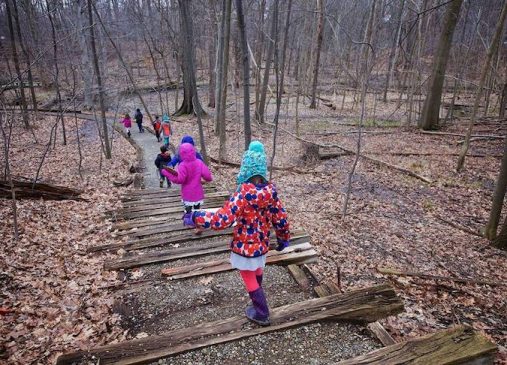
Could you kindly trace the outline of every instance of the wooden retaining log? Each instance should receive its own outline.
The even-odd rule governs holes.
[[[371,322],[387,316],[397,314],[403,310],[403,304],[389,285],[381,285],[352,291],[344,294],[331,295],[323,298],[312,299],[272,309],[271,314],[271,326],[265,327],[256,327],[246,330],[242,329],[250,322],[243,316],[239,316],[197,325],[192,327],[174,330],[165,334],[127,341],[116,344],[103,346],[85,351],[78,351],[59,356],[56,365],[66,365],[87,360],[92,358],[102,364],[143,364],[148,363],[183,352],[232,341],[257,335],[282,330],[325,320],[364,322]]]
[[[473,331],[472,327],[464,326],[458,326],[453,328],[385,347],[355,358],[339,362],[338,365],[367,365],[394,364],[417,365],[415,364],[434,365],[448,365],[455,364],[482,365],[493,364],[496,346],[483,336]]]
[[[184,258],[197,257],[211,254],[215,254],[230,251],[230,239],[215,242],[195,245],[188,247],[180,247],[148,254],[140,255],[136,255],[135,257],[104,263],[104,269],[109,270],[117,270],[128,269],[146,265],[171,261]],[[291,240],[291,244],[296,244],[309,241],[310,237],[304,232],[298,234],[294,234]],[[276,239],[272,238],[272,244],[276,244]]]
[[[279,265],[300,264],[314,262],[316,261],[318,254],[309,242],[302,243],[290,246],[283,251],[268,251],[266,264],[271,265]],[[228,258],[226,259],[205,262],[179,267],[162,269],[161,274],[169,279],[173,280],[211,274],[233,270]]]

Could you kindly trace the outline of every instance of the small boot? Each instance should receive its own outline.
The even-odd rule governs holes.
[[[249,293],[249,295],[252,301],[252,305],[248,306],[245,311],[245,313],[248,319],[262,326],[270,326],[269,314],[269,310],[268,306],[263,289],[260,286],[259,288]]]
[[[256,279],[258,284],[261,288],[262,285],[263,277],[262,273],[261,275],[256,275]]]
[[[160,178],[159,183],[160,188],[163,188],[163,185],[164,181],[165,180],[161,179]]]

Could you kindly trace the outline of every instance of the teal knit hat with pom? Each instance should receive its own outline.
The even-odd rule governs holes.
[[[261,176],[267,181],[267,166],[266,157],[263,144],[258,141],[252,141],[249,146],[248,150],[244,152],[240,169],[237,179],[237,184],[242,184],[246,182],[253,176],[257,175]]]

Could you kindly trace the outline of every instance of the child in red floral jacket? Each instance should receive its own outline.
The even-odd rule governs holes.
[[[245,309],[247,318],[263,326],[269,325],[269,310],[262,286],[263,272],[266,262],[266,255],[269,251],[270,229],[274,227],[278,243],[277,250],[281,251],[289,245],[290,234],[286,211],[283,207],[274,185],[267,180],[266,158],[263,144],[254,140],[244,154],[238,178],[239,187],[222,208],[215,212],[209,212],[198,210],[184,215],[184,224],[197,227],[221,230],[231,226],[235,223],[231,245],[231,261],[232,267],[238,269],[253,303]]]

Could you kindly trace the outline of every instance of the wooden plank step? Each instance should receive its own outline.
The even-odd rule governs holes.
[[[111,226],[110,231],[114,231],[118,230],[119,231],[130,230],[134,228],[137,228],[151,226],[157,224],[161,224],[168,221],[168,217],[151,217],[149,218],[142,218],[119,222],[115,223]],[[177,218],[174,218],[174,221],[178,221],[179,224],[181,224],[181,217]]]
[[[57,358],[56,365],[65,365],[83,361],[92,357],[102,365],[107,364],[138,364],[154,362],[160,359],[183,352],[270,332],[282,330],[325,320],[338,320],[360,322],[371,322],[381,318],[399,313],[403,310],[403,304],[389,285],[382,285],[352,291],[344,294],[338,294],[320,298],[308,300],[271,309],[271,326],[265,327],[256,327],[246,330],[242,329],[250,322],[243,316],[239,316],[207,323],[200,324],[195,326],[171,331],[165,334],[137,339],[100,347],[84,351],[73,352],[62,355]]]
[[[174,248],[167,250],[137,256],[115,261],[104,263],[104,269],[109,270],[115,270],[128,269],[145,265],[170,261],[184,258],[197,257],[211,254],[215,254],[230,251],[230,239],[206,244],[200,244],[187,247]],[[298,235],[294,234],[291,240],[291,244],[297,244],[310,239],[310,237],[305,233],[301,233]],[[272,238],[272,244],[276,244],[276,238]]]
[[[307,290],[310,286],[310,282],[304,271],[297,265],[288,265],[287,267],[290,273],[298,284],[303,290]]]
[[[184,231],[180,234],[163,237],[152,238],[133,240],[126,243],[119,243],[96,246],[89,247],[86,252],[97,252],[102,251],[123,249],[129,251],[147,248],[192,241],[232,234],[232,229],[226,229],[221,231],[205,231],[200,235],[196,235],[193,230],[188,231]]]
[[[131,213],[161,209],[168,208],[176,208],[180,210],[178,211],[183,211],[183,205],[180,200],[172,203],[161,203],[149,205],[142,205],[133,207],[123,208],[117,210],[117,215],[127,215]],[[225,197],[215,197],[206,199],[205,204],[212,205],[222,206],[224,203],[227,196]]]
[[[173,197],[180,196],[181,193],[179,188],[175,189],[159,188],[160,189],[142,190],[135,190],[128,193],[128,195],[124,195],[121,199],[126,201],[137,200],[145,198],[151,198],[161,196],[169,197]],[[217,191],[217,188],[213,186],[208,186],[203,186],[205,194],[207,192],[211,193]]]
[[[233,270],[228,258],[224,259],[205,262],[179,267],[162,269],[161,274],[172,280],[180,279],[223,272]],[[318,254],[309,242],[302,243],[290,246],[283,251],[268,251],[266,264],[271,265],[280,265],[299,264],[313,262],[316,260]]]
[[[139,238],[144,237],[151,235],[167,233],[174,233],[183,231],[192,230],[192,228],[188,226],[184,226],[181,219],[177,219],[174,223],[168,223],[166,218],[155,221],[151,225],[147,225],[138,230],[136,226],[135,229],[123,230],[113,233],[117,236],[126,236],[135,237]]]
[[[121,213],[117,215],[118,219],[122,218],[123,219],[133,219],[143,217],[147,217],[165,215],[179,213],[183,214],[183,206],[177,206],[179,207],[166,208],[154,209],[138,212],[129,213],[121,214]],[[205,201],[202,207],[203,209],[212,208],[218,208],[222,206],[224,202],[222,200],[218,201],[214,201],[210,202]]]
[[[124,202],[123,205],[124,208],[128,208],[140,206],[145,205],[150,205],[170,203],[181,203],[181,196],[176,196],[174,197],[158,197],[150,199],[136,200],[137,201]],[[220,197],[226,199],[230,195],[226,192],[218,192],[206,194],[205,199]]]
[[[338,365],[352,365],[409,364],[440,365],[461,364],[480,365],[493,364],[496,346],[485,337],[473,331],[472,327],[464,326],[458,326],[453,328],[441,331],[425,336],[412,339],[379,349],[364,355],[351,359],[339,362]]]

